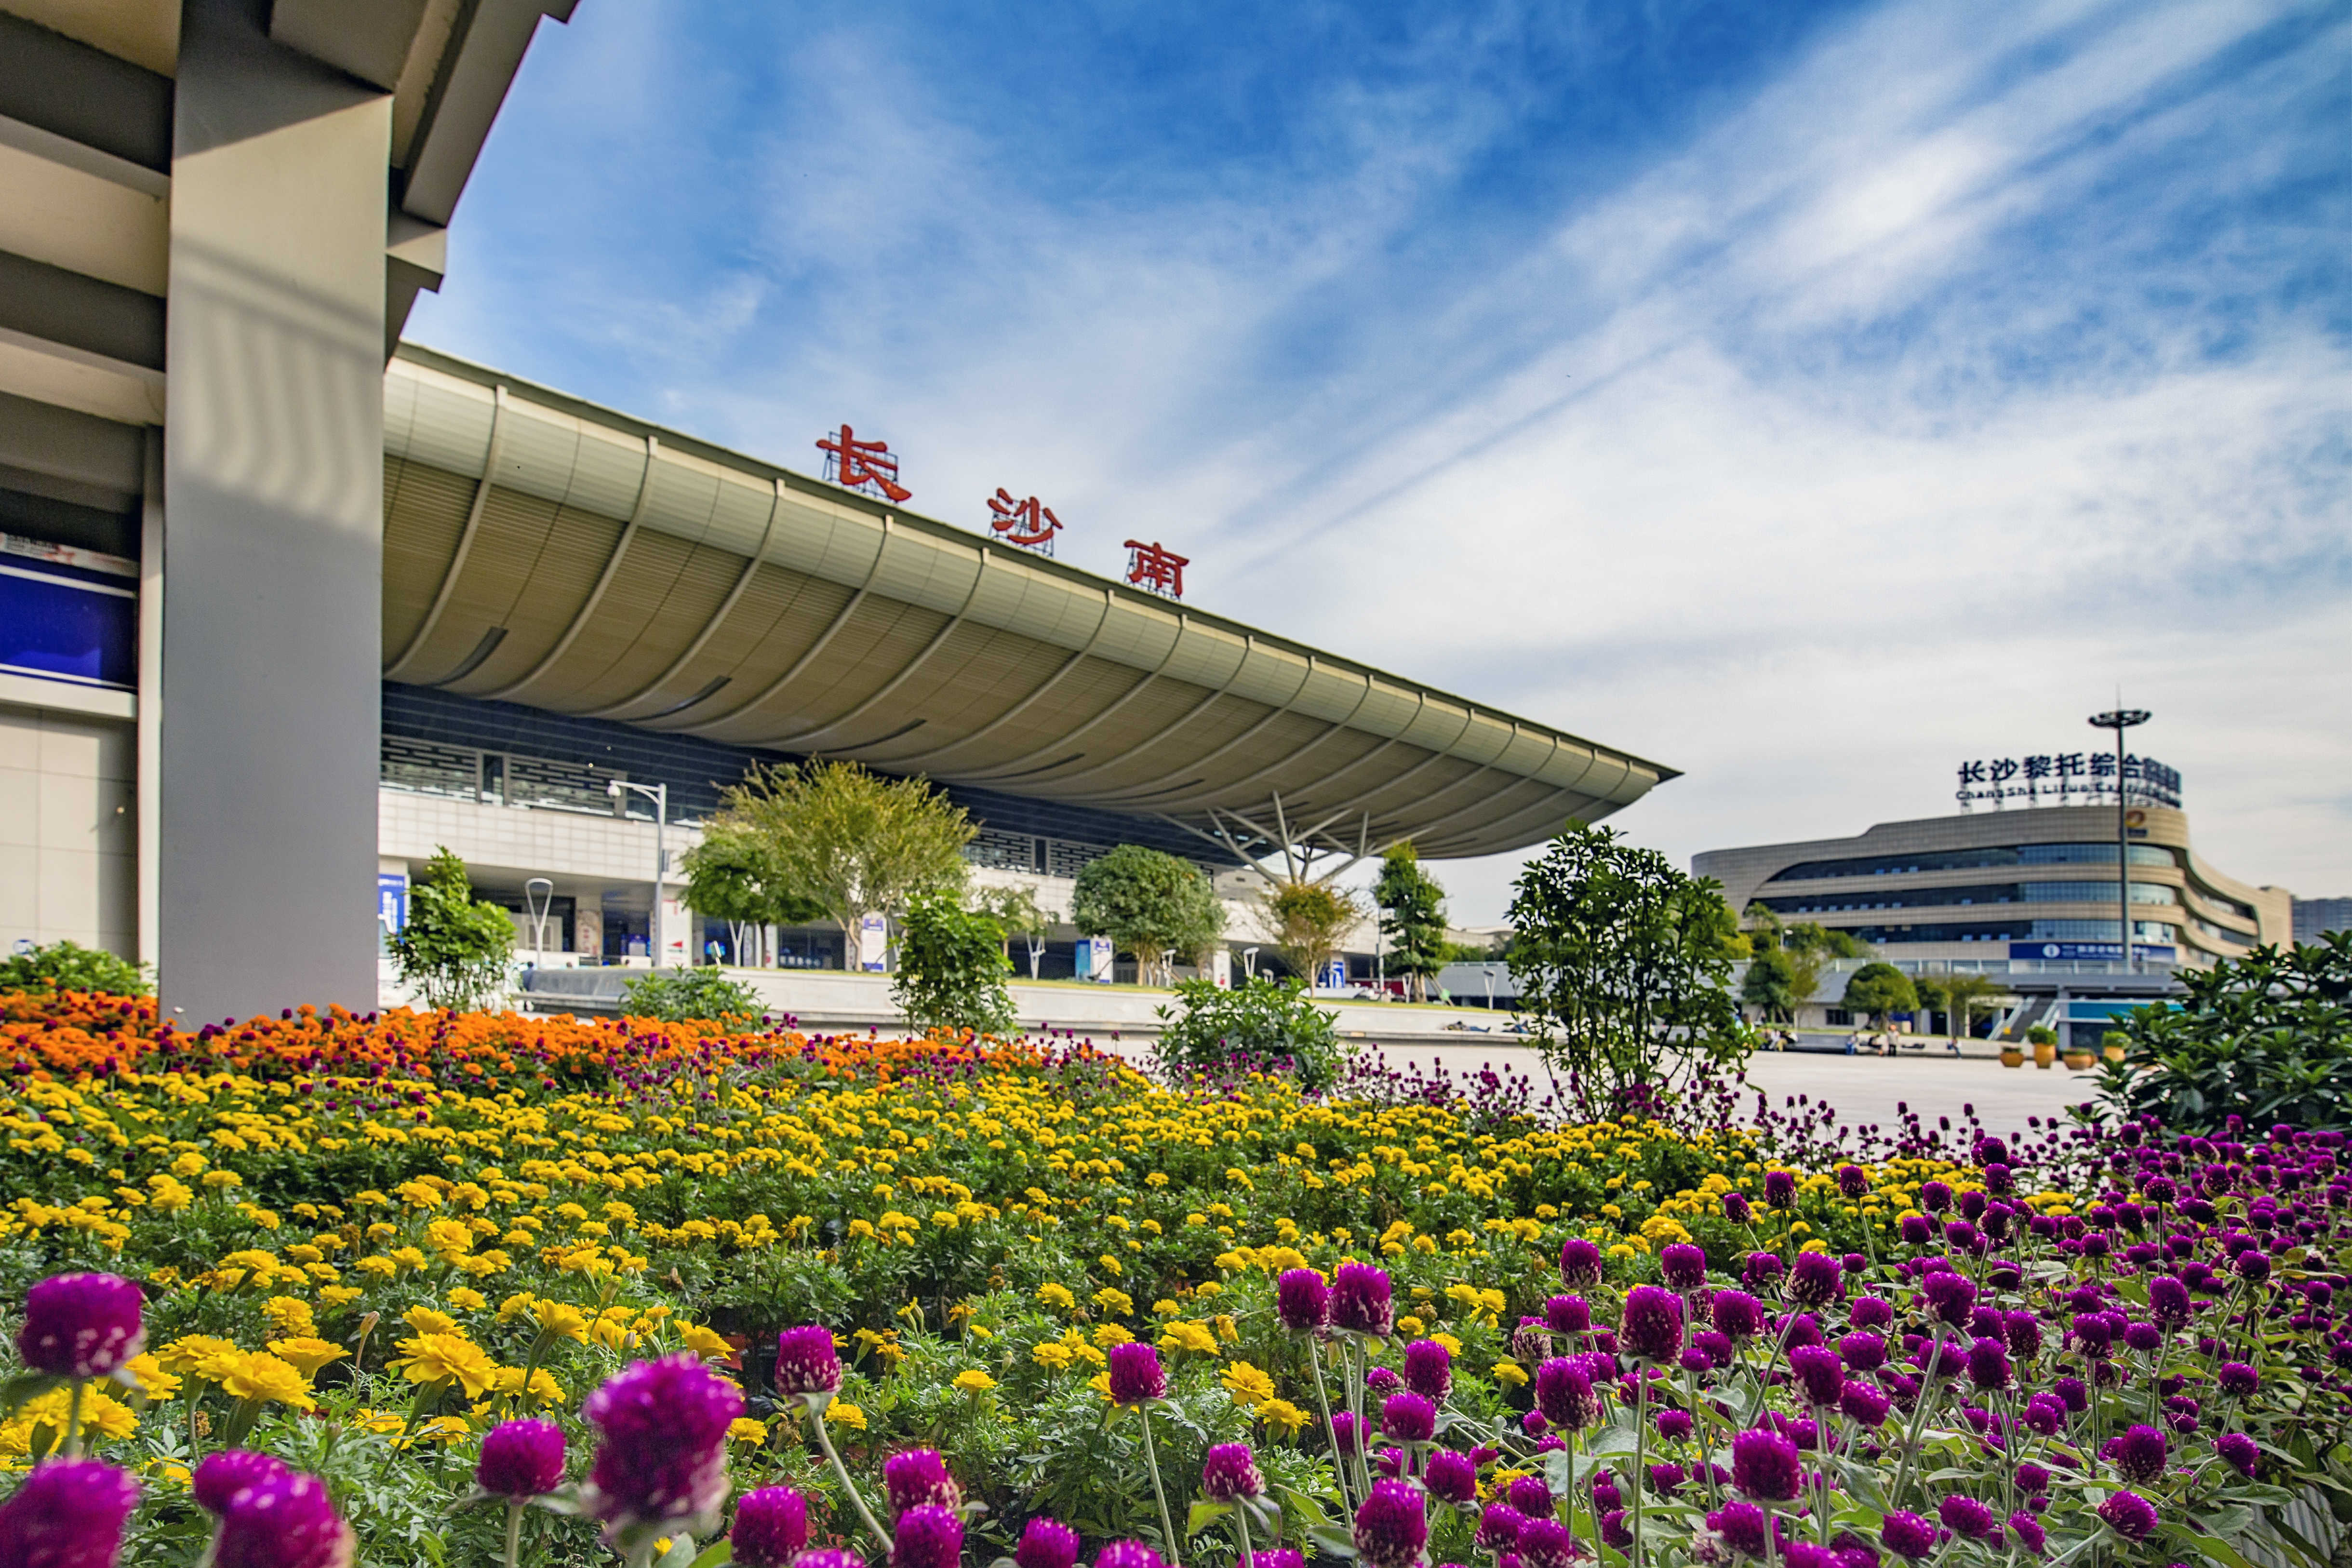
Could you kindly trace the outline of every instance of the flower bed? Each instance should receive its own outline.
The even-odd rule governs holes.
[[[2277,1521],[2295,1496],[2347,1496],[2339,1321],[2347,1184],[2334,1133],[2175,1142],[2154,1129],[2036,1128],[2011,1141],[1917,1121],[1836,1161],[1827,1116],[1553,1126],[1500,1096],[1389,1083],[1375,1100],[1308,1102],[1276,1080],[1174,1091],[1087,1050],[502,1017],[313,1014],[188,1034],[118,998],[0,999],[11,1072],[0,1095],[0,1300],[29,1302],[25,1361],[68,1381],[17,1384],[0,1461],[22,1469],[74,1446],[137,1478],[128,1548],[137,1563],[302,1561],[255,1519],[294,1519],[314,1546],[383,1560],[591,1562],[731,1527],[740,1562],[845,1550],[924,1568],[1015,1552],[1023,1568],[1276,1554],[1564,1568],[1578,1555],[1852,1568],[1898,1559],[2236,1561],[2249,1531],[2292,1556]],[[121,1516],[116,1472],[50,1458],[0,1511],[0,1563],[37,1522]],[[58,1273],[127,1277],[136,1299],[100,1284],[37,1286]]]

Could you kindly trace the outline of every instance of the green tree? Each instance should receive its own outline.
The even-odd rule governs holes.
[[[401,982],[415,985],[428,1006],[461,1012],[486,1009],[503,994],[514,934],[512,920],[499,904],[474,900],[463,860],[446,848],[440,847],[410,892],[406,923],[389,942]]]
[[[1258,977],[1224,990],[1202,978],[1178,984],[1179,1012],[1163,1005],[1157,1010],[1164,1026],[1158,1051],[1163,1063],[1181,1072],[1267,1069],[1288,1071],[1302,1090],[1318,1094],[1331,1087],[1347,1067],[1351,1053],[1334,1027],[1335,1014],[1312,1005],[1299,982]]]
[[[1798,977],[1796,967],[1789,952],[1777,947],[1766,947],[1753,954],[1742,977],[1740,997],[1743,1004],[1757,1009],[1760,1019],[1767,1022],[1792,1022],[1796,1009],[1805,998],[1797,992]]]
[[[1009,956],[1011,941],[1018,935],[1026,949],[1031,980],[1037,979],[1048,933],[1058,921],[1057,913],[1038,904],[1034,890],[1026,886],[989,888],[979,892],[974,907],[995,919],[1004,933]]]
[[[1321,880],[1289,879],[1271,883],[1260,896],[1282,958],[1311,986],[1318,983],[1325,966],[1338,955],[1346,931],[1360,919],[1363,911],[1352,895]]]
[[[738,828],[712,825],[700,843],[684,856],[681,866],[687,877],[686,905],[701,915],[727,921],[732,930],[737,961],[740,963],[748,946],[747,932],[752,927],[803,924],[827,917],[825,907],[781,881],[780,874],[756,837]]]
[[[124,995],[145,995],[151,988],[143,965],[103,951],[86,949],[68,939],[16,954],[0,963],[0,993],[25,991],[68,991]]]
[[[1408,841],[1392,847],[1383,854],[1381,868],[1371,892],[1381,914],[1380,929],[1387,940],[1385,968],[1408,980],[1412,1000],[1426,1000],[1429,984],[1447,961],[1443,888],[1422,868],[1414,847]]]
[[[1866,1015],[1880,1029],[1887,1026],[1892,1013],[1916,1011],[1919,1005],[1918,994],[1910,978],[1891,964],[1882,962],[1867,963],[1848,978],[1842,1005],[1850,1010]]]
[[[1172,952],[1180,961],[1196,962],[1223,932],[1223,909],[1207,876],[1185,859],[1141,846],[1123,844],[1082,868],[1076,881],[1070,919],[1082,931],[1109,937],[1117,948],[1135,956],[1140,977],[1166,972],[1163,954]]]
[[[1689,878],[1656,852],[1631,846],[1612,830],[1572,823],[1517,879],[1510,916],[1515,933],[1509,960],[1522,1002],[1540,1021],[1536,1045],[1553,1078],[1555,1091],[1590,1115],[1613,1115],[1675,1095],[1689,1076],[1702,1069],[1736,1067],[1745,1058],[1749,1039],[1727,985],[1738,922],[1713,879]]]
[[[1948,1037],[1956,1040],[1969,1036],[1972,1014],[1985,999],[2000,994],[2000,987],[1979,973],[1954,973],[1942,975],[1920,975],[1913,983],[1919,1005],[1929,1011],[1942,1012],[1946,1018]]]
[[[2352,1124],[2352,933],[2331,931],[2315,942],[2257,948],[2243,958],[2220,960],[2209,970],[2183,968],[2174,972],[2186,994],[2174,1005],[2139,1007],[2120,1021],[2126,1058],[2103,1068],[2102,1098],[2125,1117],[2154,1117],[2175,1131],[2211,1131],[2234,1113],[2258,1130],[2281,1122],[2305,1129],[2339,1129]]]
[[[1003,948],[1005,930],[991,914],[965,910],[953,898],[941,894],[918,899],[906,910],[899,939],[898,972],[893,983],[893,997],[913,1028],[937,1027],[999,1035],[1011,1033],[1017,1025],[1005,982],[1012,966]]]
[[[966,814],[922,778],[895,779],[878,775],[855,763],[814,762],[753,769],[741,784],[729,787],[713,831],[747,841],[756,849],[762,884],[812,900],[842,929],[853,967],[864,918],[870,912],[898,912],[921,897],[961,892],[968,871],[962,851],[979,831]]]

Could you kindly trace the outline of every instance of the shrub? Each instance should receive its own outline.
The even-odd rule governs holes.
[[[1004,984],[1012,967],[1003,949],[1004,929],[992,915],[964,910],[954,899],[943,895],[917,900],[908,909],[901,926],[893,997],[912,1026],[973,1030],[984,1034],[1007,1034],[1016,1027],[1015,1013]]]
[[[755,993],[747,985],[730,979],[715,966],[706,966],[668,974],[652,973],[631,980],[625,985],[622,1006],[625,1015],[677,1023],[691,1020],[716,1022],[755,1020],[762,1016],[762,1007]]]
[[[504,990],[506,963],[513,944],[514,926],[507,911],[498,904],[474,900],[463,860],[444,847],[431,858],[424,878],[412,889],[407,921],[390,942],[399,979],[417,986],[428,1006],[461,1011],[486,1007]]]
[[[2352,1123],[2352,933],[2329,932],[2318,943],[2258,949],[2242,960],[2221,960],[2208,971],[2178,971],[2188,995],[2179,1006],[2137,1008],[2122,1025],[2126,1059],[2105,1068],[2102,1094],[2108,1103],[2130,1117],[2156,1116],[2170,1128],[2210,1130],[2235,1114],[2260,1127],[2282,1122],[2302,1128],[2341,1128]]]
[[[1165,1027],[1159,1046],[1162,1061],[1181,1070],[1219,1073],[1235,1068],[1286,1068],[1304,1090],[1319,1093],[1336,1082],[1352,1055],[1334,1028],[1335,1014],[1311,1005],[1299,981],[1248,980],[1228,991],[1206,980],[1187,980],[1177,984],[1178,1007],[1158,1009]]]
[[[1082,931],[1104,935],[1137,959],[1139,978],[1162,970],[1164,953],[1171,952],[1181,961],[1192,961],[1217,937],[1223,929],[1223,909],[1207,877],[1187,860],[1141,845],[1121,845],[1084,867],[1076,880],[1070,919]]]
[[[1850,1010],[1867,1015],[1883,1028],[1893,1013],[1916,1011],[1919,1005],[1918,994],[1909,977],[1893,965],[1883,962],[1872,962],[1862,966],[1848,979],[1842,1004]]]
[[[70,941],[62,941],[14,955],[0,964],[0,991],[73,991],[119,995],[145,995],[150,990],[145,966],[107,952],[84,948]]]

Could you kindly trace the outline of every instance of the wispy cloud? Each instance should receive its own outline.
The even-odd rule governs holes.
[[[1038,490],[1082,530],[1073,555],[1107,569],[1131,531],[1190,551],[1202,602],[1685,768],[1623,824],[1672,853],[1942,811],[1960,757],[2057,746],[2119,682],[2160,714],[2147,747],[2186,772],[2201,848],[2227,871],[2312,892],[2351,889],[2351,701],[2332,679],[2352,632],[2352,318],[2344,268],[2352,20],[2337,5],[2066,3],[1988,7],[1893,0],[1717,47],[1680,13],[1475,5],[1444,16],[1299,12],[1282,38],[1149,36],[1113,12],[1041,10],[1029,37],[957,31],[941,17],[861,11],[713,39],[691,8],[594,7],[533,51],[460,225],[449,297],[419,312],[416,334],[795,463],[821,426],[847,416],[906,449],[919,504],[964,522],[998,483]],[[1507,867],[1459,867],[1459,914],[1495,917]]]

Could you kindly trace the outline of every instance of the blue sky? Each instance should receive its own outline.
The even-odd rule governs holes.
[[[1190,555],[1189,599],[1685,770],[1618,822],[1673,855],[1948,811],[1959,760],[2078,748],[2116,689],[2158,714],[2144,749],[2180,770],[2200,850],[2225,872],[2312,895],[2352,892],[2352,5],[2002,4],[1139,6],[697,5],[589,0],[530,53],[453,228],[450,281],[411,319],[410,337],[814,472],[816,434],[845,418],[902,452],[916,510],[977,527],[996,485],[1043,496],[1069,526],[1065,557],[1111,571],[1131,534]],[[1444,868],[1461,920],[1499,919],[1510,865]]]

